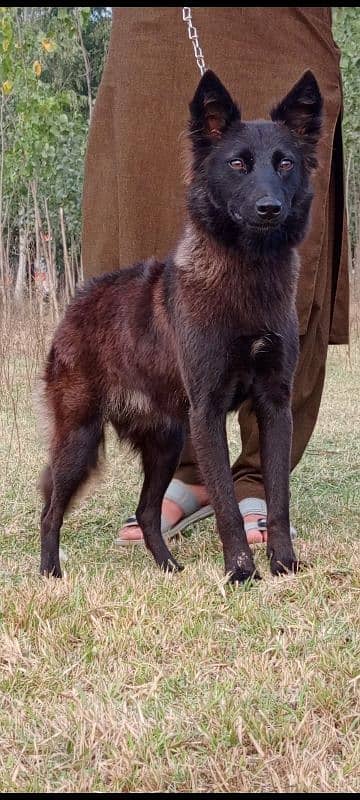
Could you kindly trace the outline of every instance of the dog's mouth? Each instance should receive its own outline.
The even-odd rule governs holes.
[[[245,225],[249,228],[258,232],[264,232],[262,233],[273,231],[280,227],[281,222],[277,219],[276,221],[251,222],[247,220],[242,220]]]
[[[247,219],[238,211],[234,209],[229,209],[230,214],[234,222],[243,225],[251,230],[264,234],[275,230],[280,227],[282,220],[279,220],[279,218],[272,220],[251,221]]]

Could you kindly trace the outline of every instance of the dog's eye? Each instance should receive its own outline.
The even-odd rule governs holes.
[[[242,159],[233,159],[228,162],[228,163],[231,168],[238,171],[245,173],[247,173],[247,167],[245,161]]]
[[[294,165],[292,160],[290,159],[282,159],[278,167],[278,170],[285,172],[290,171],[293,167]]]

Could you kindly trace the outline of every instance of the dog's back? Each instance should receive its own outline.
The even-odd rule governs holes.
[[[169,415],[183,419],[186,413],[186,398],[181,388],[181,380],[178,369],[171,307],[172,303],[170,265],[151,260],[127,269],[104,275],[89,282],[77,292],[55,334],[45,369],[44,386],[47,406],[54,423],[53,429],[54,443],[75,426],[86,426],[88,421],[97,417],[101,426],[110,421],[127,436],[131,429],[143,430],[148,426],[153,428],[155,424],[165,424]]]

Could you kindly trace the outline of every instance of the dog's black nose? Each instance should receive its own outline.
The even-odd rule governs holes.
[[[280,201],[269,196],[265,196],[256,201],[256,210],[258,215],[262,218],[268,220],[272,219],[276,217],[280,214],[282,206]]]

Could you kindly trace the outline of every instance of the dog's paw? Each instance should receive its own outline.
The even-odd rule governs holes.
[[[251,584],[255,581],[258,581],[262,579],[261,576],[256,569],[251,570],[253,571],[248,571],[238,568],[235,571],[229,574],[227,582],[232,585],[237,585],[247,583]]]
[[[175,574],[181,572],[185,568],[174,559],[172,558],[173,559],[168,559],[161,564],[161,570],[166,573],[170,573]]]
[[[60,564],[41,564],[40,569],[40,575],[46,577],[46,578],[53,577],[61,579],[62,575]]]
[[[276,576],[283,575],[296,574],[306,569],[307,565],[294,556],[278,555],[273,552],[269,556],[271,573]]]

